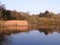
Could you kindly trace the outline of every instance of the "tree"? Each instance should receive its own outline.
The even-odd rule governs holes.
[[[23,13],[20,15],[26,19],[24,20],[29,20],[30,17],[29,12],[25,12],[27,13]]]
[[[5,10],[5,5],[0,3],[0,19],[5,19],[5,14],[6,8]]]
[[[45,17],[49,18],[49,14],[50,15],[48,10],[46,10],[44,14]]]
[[[10,10],[6,10],[5,15],[5,19],[7,20],[11,20],[11,11]]]
[[[55,15],[53,13],[48,11],[47,9],[44,13],[41,13],[40,11],[39,17],[51,18],[53,16],[51,15]]]
[[[44,13],[41,13],[40,11],[39,17],[44,17]]]
[[[25,18],[19,13],[21,12],[18,12],[14,10],[15,11],[11,11],[11,19],[14,20],[24,20]]]
[[[53,17],[55,14],[52,12],[50,12],[50,17]]]

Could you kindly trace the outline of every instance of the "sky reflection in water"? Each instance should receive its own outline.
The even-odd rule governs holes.
[[[27,32],[23,32],[16,34],[11,34],[10,36],[6,36],[7,38],[5,41],[8,39],[9,45],[60,45],[60,34],[56,32],[55,32],[51,34],[45,35],[42,31],[41,34],[38,30],[35,30]],[[5,45],[7,44],[6,42]],[[2,42],[3,42],[3,41],[2,40]]]

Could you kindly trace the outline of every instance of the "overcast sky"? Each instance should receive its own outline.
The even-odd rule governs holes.
[[[28,11],[32,14],[37,14],[41,12],[45,12],[43,11],[47,10],[51,11],[55,13],[59,13],[60,11],[60,0],[1,0],[1,3],[6,5],[5,6],[5,7],[10,10],[15,10],[24,12],[28,12]]]

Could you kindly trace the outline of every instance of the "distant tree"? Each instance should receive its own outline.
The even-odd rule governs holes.
[[[55,14],[52,12],[50,12],[50,17],[53,17]]]
[[[21,12],[18,12],[14,10],[15,11],[11,11],[11,19],[14,20],[24,20],[25,18],[19,13]]]
[[[5,19],[5,11],[6,13],[5,5],[0,3],[0,19]]]
[[[11,20],[11,11],[10,10],[6,10],[5,15],[5,19],[7,20]]]
[[[44,17],[44,13],[41,13],[40,11],[39,17]]]
[[[43,17],[50,18],[53,16],[51,15],[55,15],[53,13],[48,11],[47,9],[44,13],[41,13],[40,11],[39,17]]]
[[[49,14],[50,15],[48,10],[46,10],[44,14],[45,17],[49,18]]]
[[[29,12],[25,12],[27,13],[23,13],[20,15],[26,19],[24,20],[29,20],[30,16]]]
[[[45,12],[45,15],[50,13],[49,12],[47,9]]]

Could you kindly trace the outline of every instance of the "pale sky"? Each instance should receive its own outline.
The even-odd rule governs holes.
[[[20,11],[25,12],[30,12],[32,14],[39,14],[41,12],[45,12],[45,10],[47,10],[51,11],[55,13],[60,13],[60,0],[0,0],[2,4],[5,4],[5,7],[10,10],[16,10],[22,12]]]

